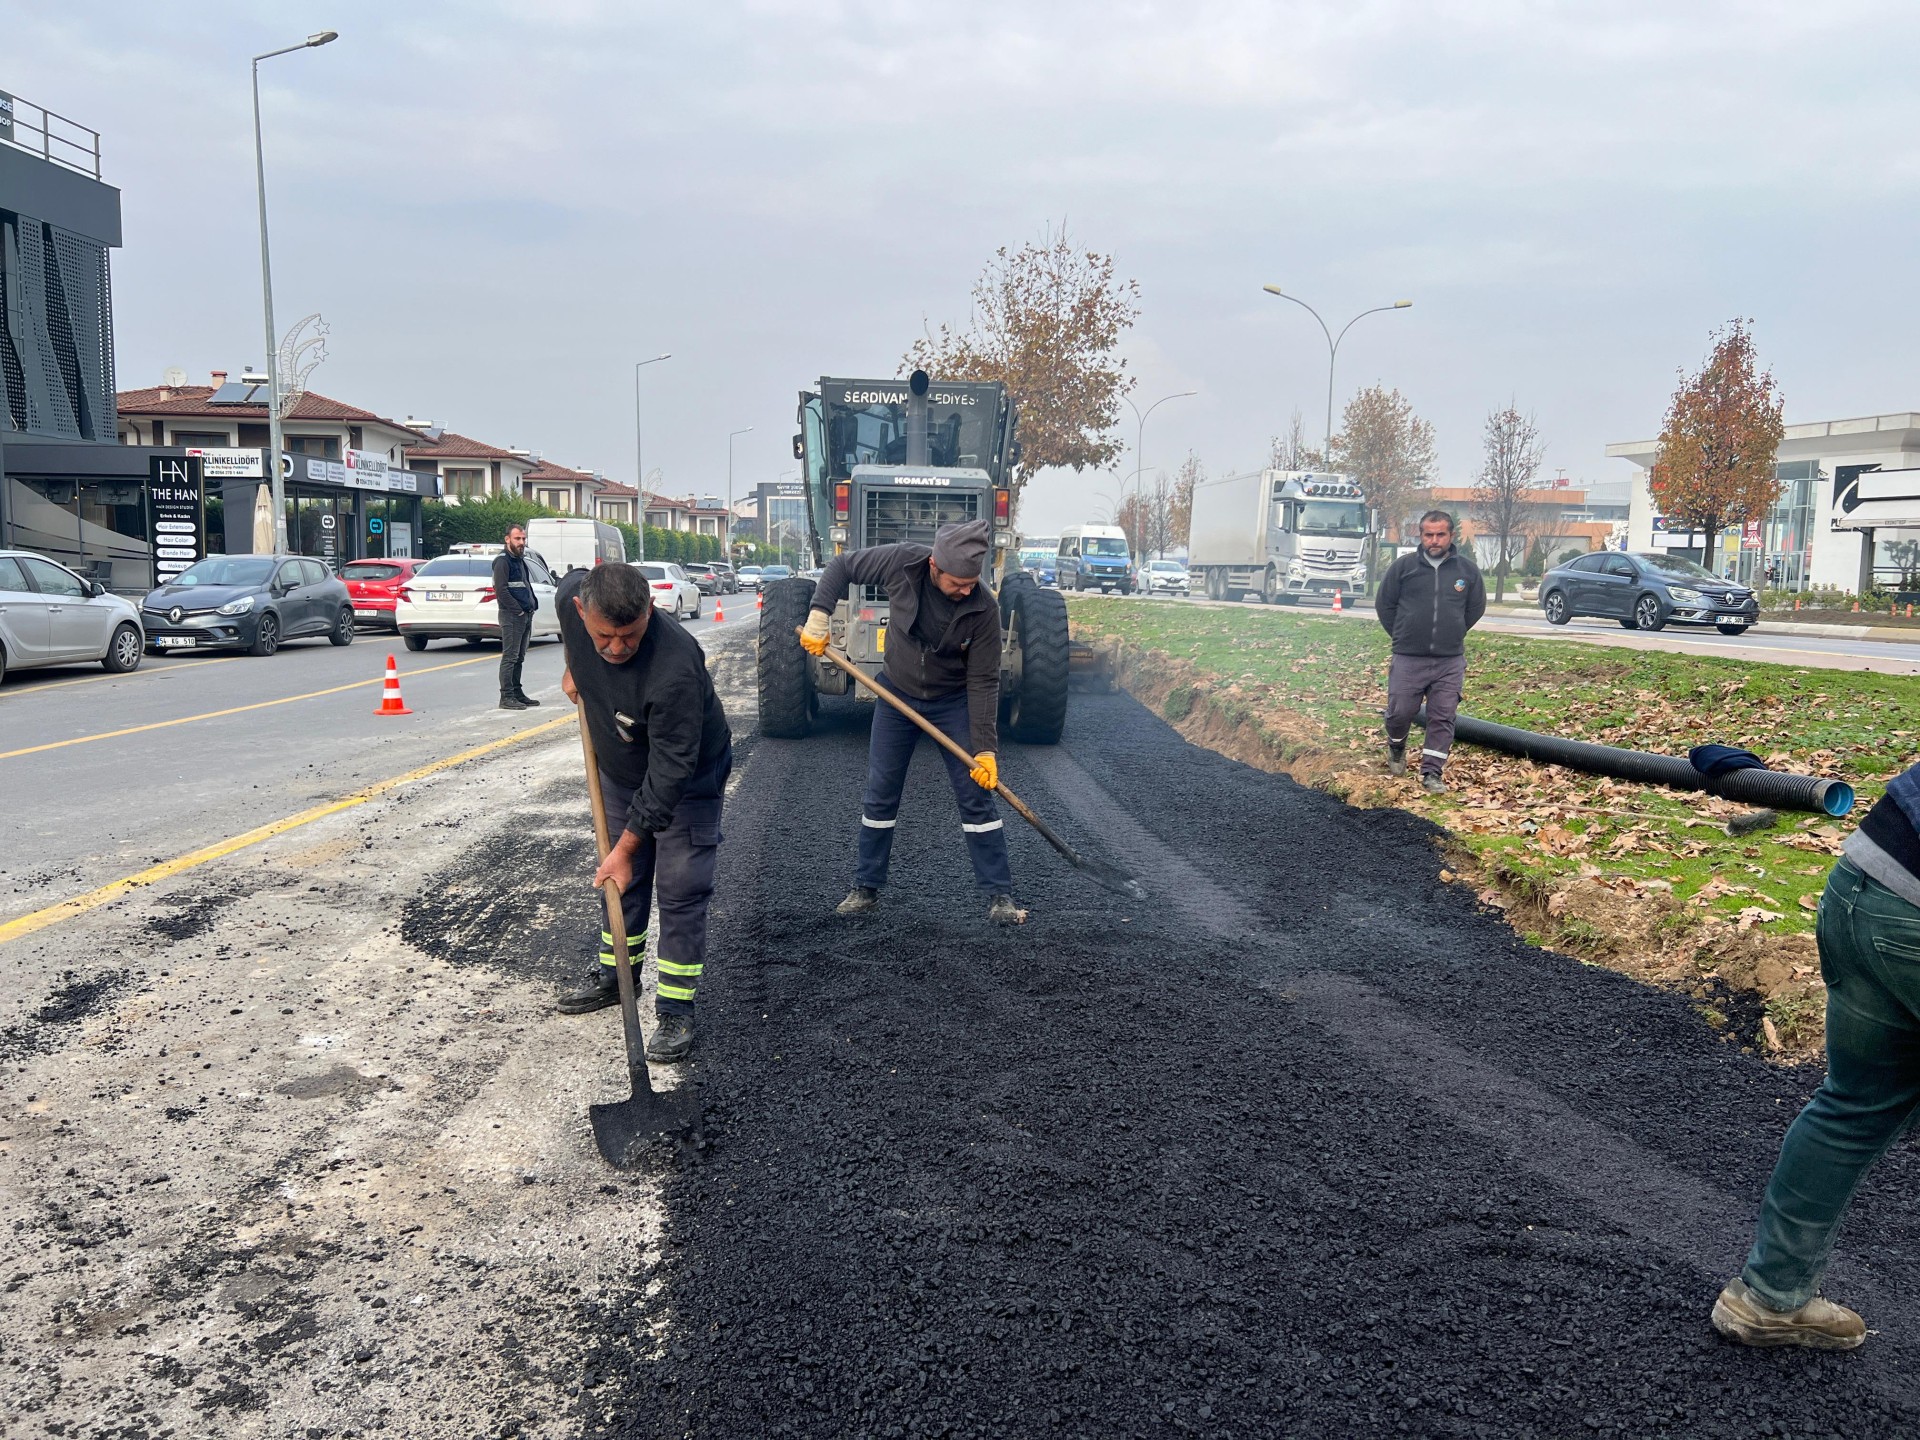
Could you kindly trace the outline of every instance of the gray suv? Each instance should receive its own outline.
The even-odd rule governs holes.
[[[1657,632],[1667,624],[1712,625],[1725,635],[1739,635],[1759,620],[1759,602],[1753,589],[1721,578],[1689,559],[1660,552],[1630,553],[1603,551],[1582,555],[1547,572],[1539,589],[1539,603],[1548,622],[1557,626],[1579,616],[1614,618],[1623,628]]]
[[[142,660],[144,640],[138,610],[133,604],[43,556],[27,551],[0,550],[0,681],[9,670],[74,663],[100,662],[110,672],[123,673],[136,669]]]

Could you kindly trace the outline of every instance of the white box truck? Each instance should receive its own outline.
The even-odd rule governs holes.
[[[1205,482],[1193,490],[1188,565],[1194,589],[1215,600],[1237,599],[1249,592],[1268,603],[1295,602],[1302,594],[1354,593],[1364,585],[1366,548],[1370,532],[1368,511],[1359,488],[1346,475],[1265,470]]]

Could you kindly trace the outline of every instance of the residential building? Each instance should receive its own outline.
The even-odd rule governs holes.
[[[594,512],[597,518],[610,522],[638,526],[638,490],[634,487],[601,478],[594,493]]]
[[[536,459],[534,466],[522,478],[524,496],[537,504],[564,514],[595,515],[595,494],[601,482],[596,474],[567,467],[542,459]]]
[[[647,492],[644,498],[644,524],[654,528],[673,531],[688,531],[692,529],[690,502]]]
[[[10,95],[0,133],[0,546],[38,551],[119,592],[142,593],[164,574],[177,572],[207,550],[200,468],[177,446],[124,447],[118,444],[109,253],[122,242],[120,193],[102,180],[99,134]],[[156,526],[165,523],[176,542],[156,557]],[[167,519],[159,519],[155,488],[166,497]]]
[[[407,466],[435,474],[449,503],[490,498],[503,495],[525,498],[524,479],[537,463],[528,452],[495,446],[434,425],[411,422],[423,432],[412,437],[407,448]]]
[[[1744,527],[1732,527],[1715,542],[1715,569],[1745,583],[1794,590],[1832,587],[1855,594],[1880,585],[1898,584],[1912,572],[1910,547],[1920,541],[1920,506],[1888,507],[1876,492],[1894,495],[1920,488],[1891,473],[1920,468],[1920,411],[1787,425],[1776,454],[1775,473],[1783,492],[1764,518]],[[1657,439],[1610,444],[1605,452],[1632,465],[1628,547],[1635,550],[1660,549],[1701,560],[1705,549],[1705,534],[1670,527],[1653,500],[1648,480],[1658,449]]]
[[[423,438],[401,422],[309,390],[298,396],[283,418],[282,472],[288,549],[323,560],[335,568],[352,559],[423,554],[422,501],[441,493],[435,475],[408,467],[408,450]],[[201,461],[209,495],[222,498],[223,534],[214,537],[215,547],[231,554],[262,552],[272,544],[270,484],[266,468],[270,429],[265,377],[214,370],[207,385],[187,384],[183,372],[173,371],[157,386],[119,393],[118,430],[125,445],[173,445]]]

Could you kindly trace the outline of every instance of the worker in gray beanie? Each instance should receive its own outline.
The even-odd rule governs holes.
[[[1003,924],[1018,923],[1004,831],[992,797],[998,782],[996,750],[1001,637],[997,600],[980,579],[992,541],[987,520],[941,526],[931,546],[905,542],[835,555],[817,583],[800,643],[812,656],[823,654],[831,637],[830,616],[852,585],[885,587],[890,606],[881,683],[975,757],[969,768],[942,748],[960,812],[963,832],[978,885],[989,897],[989,920]],[[854,886],[836,913],[859,916],[875,909],[886,880],[902,792],[920,730],[888,705],[875,705]]]

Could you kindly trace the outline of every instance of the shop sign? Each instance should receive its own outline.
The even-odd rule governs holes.
[[[201,459],[203,476],[207,479],[226,478],[261,478],[264,473],[264,451],[256,448],[188,448],[185,454]]]
[[[403,557],[411,555],[411,523],[395,521],[390,524],[388,532],[387,552],[388,556],[399,556]]]
[[[14,137],[14,97],[0,90],[0,140],[12,141]]]
[[[154,561],[155,585],[164,585],[205,556],[204,479],[200,456],[149,457],[149,541]]]
[[[348,484],[362,490],[384,491],[389,489],[390,461],[381,453],[348,448],[345,454],[345,463],[348,473]]]

